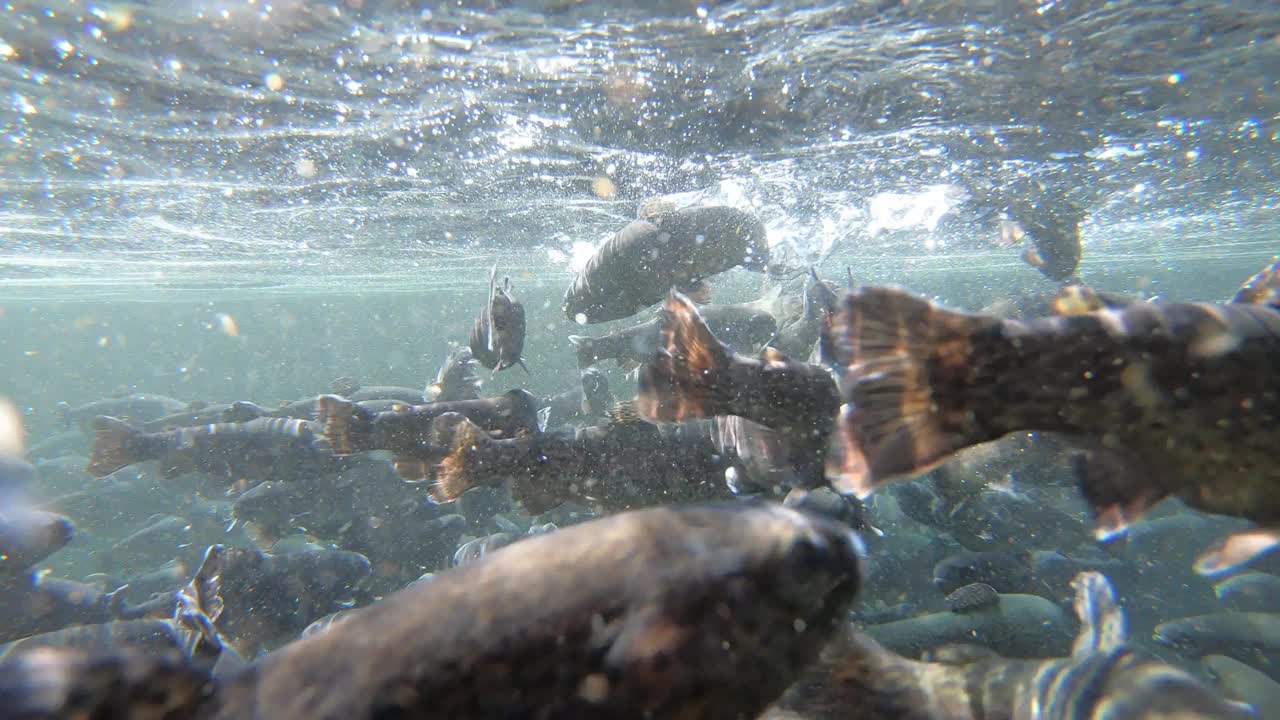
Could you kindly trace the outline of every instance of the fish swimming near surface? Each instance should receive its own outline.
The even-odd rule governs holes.
[[[1009,217],[1001,221],[999,244],[1008,247],[1023,245],[1022,259],[1050,280],[1064,283],[1078,281],[1077,275],[1083,254],[1081,227],[1084,217],[1084,210],[1068,200],[1043,192],[1029,193],[1030,200],[1020,199],[1009,210]]]
[[[631,222],[598,249],[578,274],[565,296],[563,306],[566,316],[580,324],[591,324],[626,318],[662,300],[672,288],[705,301],[709,299],[705,279],[740,265],[749,270],[764,272],[769,264],[769,250],[764,224],[752,214],[726,206],[663,208]]]
[[[788,457],[778,459],[793,467],[797,484],[815,487],[825,483],[822,472],[829,435],[841,401],[835,382],[825,367],[794,361],[769,348],[757,358],[736,354],[711,332],[695,305],[687,298],[672,290],[665,302],[661,346],[640,369],[636,408],[640,416],[650,421],[671,422],[720,416],[737,416],[771,429]]]
[[[1084,572],[1074,580],[1076,612],[1081,624],[1069,657],[1043,660],[1008,659],[976,645],[946,645],[927,654],[925,661],[910,660],[888,650],[869,637],[848,629],[837,635],[812,666],[761,720],[848,718],[863,720],[1057,720],[1104,717],[1149,720],[1180,718],[1243,720],[1254,717],[1248,708],[1226,700],[1196,677],[1127,644],[1123,614],[1104,575]]]
[[[476,362],[496,372],[518,365],[528,372],[522,358],[526,334],[526,322],[524,306],[512,295],[512,286],[509,277],[504,277],[501,286],[496,283],[496,266],[490,269],[488,298],[485,306],[475,321],[469,340],[469,349]]]
[[[864,496],[889,479],[920,474],[964,448],[1024,430],[1060,434],[1079,450],[1072,459],[1085,498],[1094,511],[1097,535],[1103,539],[1121,532],[1162,497],[1175,496],[1201,511],[1245,517],[1261,527],[1230,535],[1196,561],[1200,572],[1215,573],[1239,565],[1280,542],[1280,465],[1274,458],[1275,428],[1280,427],[1280,307],[1259,304],[1143,303],[1120,310],[1100,310],[1022,321],[952,311],[898,289],[868,286],[845,296],[824,341],[827,354],[840,369],[843,403],[828,459],[827,474],[838,488]]]

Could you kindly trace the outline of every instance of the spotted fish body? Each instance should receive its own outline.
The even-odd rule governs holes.
[[[515,439],[495,439],[486,436],[477,426],[460,417],[441,418],[435,429],[443,436],[438,443],[453,449],[437,466],[431,492],[437,502],[455,500],[471,487],[509,482],[512,497],[529,513],[543,512],[568,501],[587,504],[605,513],[675,502],[693,502],[728,498],[732,495],[721,481],[730,460],[714,443],[706,425],[657,425],[632,418],[621,418],[617,410],[607,423],[579,428],[566,428]]]
[[[1062,432],[1086,452],[1076,457],[1082,488],[1094,510],[1101,535],[1121,531],[1155,502],[1171,494],[1206,512],[1235,515],[1268,525],[1280,523],[1280,466],[1274,459],[1275,429],[1280,421],[1280,311],[1268,305],[1179,303],[1149,304],[1022,321],[955,312],[893,288],[864,288],[846,296],[826,341],[842,374],[843,405],[827,470],[837,486],[863,495],[891,478],[913,475],[937,464],[960,449],[1019,431]],[[1246,551],[1228,546],[1217,554],[1237,559]],[[1253,537],[1234,540],[1253,548]]]
[[[765,227],[754,215],[731,207],[713,206],[665,210],[631,222],[598,249],[575,279],[565,296],[563,307],[568,318],[590,324],[625,318],[660,301],[674,286],[691,292],[702,280],[740,265],[752,270],[764,270],[769,259]]]
[[[729,505],[680,506],[625,513],[528,538],[353,613],[324,632],[304,638],[267,657],[220,689],[218,719],[259,717],[358,720],[377,718],[584,718],[755,718],[815,656],[858,589],[859,544],[846,527],[777,506],[737,503]]]

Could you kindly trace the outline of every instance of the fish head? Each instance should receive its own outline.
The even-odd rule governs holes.
[[[356,589],[371,575],[372,566],[368,558],[360,553],[348,551],[325,551],[323,560],[332,574],[334,589],[350,591]]]
[[[1156,643],[1180,650],[1194,650],[1197,644],[1196,638],[1207,632],[1207,628],[1202,626],[1195,618],[1185,618],[1161,623],[1153,629],[1152,638]]]
[[[706,569],[711,583],[730,588],[750,589],[752,602],[762,601],[757,612],[780,619],[787,615],[789,623],[811,627],[825,623],[832,609],[851,601],[860,587],[865,548],[860,537],[847,526],[822,515],[764,502],[736,501],[749,505],[749,512],[737,513],[737,522],[726,523],[720,518],[711,517],[718,507],[679,509],[685,520],[694,530],[682,541],[692,549],[716,548]]]

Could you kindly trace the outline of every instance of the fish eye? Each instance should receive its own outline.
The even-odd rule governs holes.
[[[788,560],[792,565],[802,568],[811,568],[820,566],[829,562],[831,553],[830,544],[818,536],[807,535],[796,538],[788,552]]]

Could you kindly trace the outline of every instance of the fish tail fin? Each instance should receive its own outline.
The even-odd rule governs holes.
[[[447,449],[447,455],[435,466],[435,478],[429,488],[430,498],[439,503],[449,502],[456,499],[469,489],[480,483],[479,470],[483,465],[480,458],[484,444],[489,439],[481,428],[461,414],[445,413],[433,420],[431,429],[432,441]]]
[[[1075,593],[1074,608],[1080,623],[1080,629],[1073,646],[1073,656],[1082,657],[1096,652],[1105,653],[1120,647],[1126,640],[1125,619],[1111,584],[1105,576],[1097,572],[1091,571],[1078,574],[1071,583]]]
[[[636,407],[641,417],[651,421],[676,422],[690,418],[732,414],[718,386],[722,381],[717,372],[729,366],[732,360],[730,350],[714,336],[690,299],[672,290],[664,304],[660,347],[639,370]]]
[[[846,295],[824,329],[822,343],[826,358],[843,376],[844,402],[834,427],[826,472],[835,489],[863,497],[888,480],[924,472],[958,450],[999,436],[986,437],[969,428],[965,378],[973,363],[972,337],[1001,320],[951,311],[902,290],[885,287],[865,287]]]
[[[58,402],[55,407],[55,415],[58,425],[65,429],[70,429],[72,422],[71,413],[72,407],[66,402]]]
[[[580,369],[591,367],[599,359],[596,354],[596,339],[591,337],[578,335],[570,335],[568,339],[575,351],[578,366]]]
[[[174,620],[184,633],[184,650],[188,657],[216,659],[221,653],[225,643],[216,626],[224,608],[224,601],[221,596],[222,576],[227,564],[226,547],[222,545],[211,545],[206,550],[200,566],[189,583],[177,593],[177,602],[174,612]]]
[[[1166,495],[1166,491],[1149,482],[1146,474],[1129,466],[1122,456],[1109,450],[1097,448],[1073,453],[1069,459],[1070,466],[1079,484],[1081,493],[1093,512],[1095,519],[1095,537],[1106,542],[1120,535],[1152,506]]]
[[[135,451],[136,442],[144,435],[143,431],[116,418],[107,416],[98,416],[93,419],[94,441],[89,462],[86,471],[95,477],[103,477],[131,464],[141,461]]]
[[[350,401],[336,395],[320,395],[315,402],[315,419],[323,426],[323,435],[334,455],[342,456],[368,449],[369,437],[372,431],[372,413]]]

